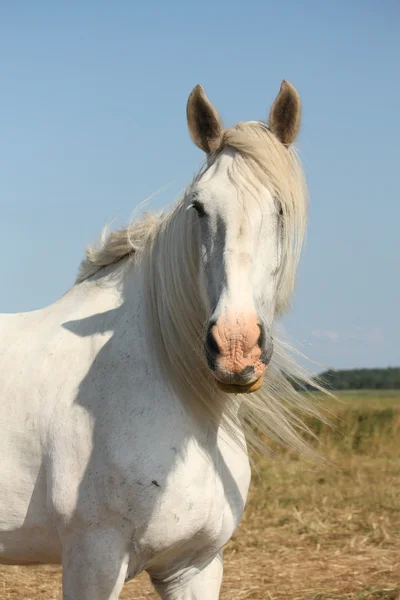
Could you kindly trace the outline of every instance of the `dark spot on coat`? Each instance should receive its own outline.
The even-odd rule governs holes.
[[[159,483],[155,480],[152,480],[152,484],[156,486],[157,487],[161,487]]]

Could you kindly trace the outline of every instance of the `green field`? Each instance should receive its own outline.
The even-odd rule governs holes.
[[[400,392],[385,392],[380,395],[375,392],[340,393],[338,401],[320,398],[321,407],[330,415],[332,426],[323,425],[314,419],[307,422],[319,439],[311,442],[327,462],[314,465],[290,451],[278,450],[274,458],[255,458],[252,485],[244,518],[239,529],[225,551],[226,568],[221,600],[400,600]],[[53,567],[1,567],[0,572],[0,597],[5,600],[28,600],[39,597],[45,600],[61,600],[60,571]],[[122,596],[124,600],[142,600],[155,598],[145,574],[125,586]]]

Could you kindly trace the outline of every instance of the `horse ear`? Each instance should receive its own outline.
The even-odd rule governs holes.
[[[221,120],[216,110],[206,96],[202,87],[198,84],[192,91],[188,99],[187,106],[187,120],[189,132],[194,143],[205,152],[209,153],[218,149],[220,142],[223,128]]]
[[[301,110],[301,104],[300,97],[296,89],[288,82],[284,80],[281,85],[280,91],[271,108],[269,116],[269,128],[284,145],[288,146],[292,144],[296,138],[300,128]]]

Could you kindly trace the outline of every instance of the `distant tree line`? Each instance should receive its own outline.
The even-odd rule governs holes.
[[[400,389],[400,367],[390,367],[388,368],[337,370],[328,370],[322,373],[318,376],[318,380],[322,382],[325,387],[334,390],[351,390],[374,389]]]

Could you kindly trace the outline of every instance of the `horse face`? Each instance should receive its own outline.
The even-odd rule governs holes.
[[[205,350],[209,366],[217,380],[220,388],[230,392],[244,392],[253,391],[261,385],[265,370],[271,358],[273,349],[271,329],[275,313],[276,296],[282,253],[281,241],[282,229],[279,207],[269,191],[258,186],[253,189],[249,181],[243,180],[242,186],[238,185],[238,178],[233,182],[232,171],[235,167],[235,150],[225,149],[192,188],[188,199],[189,205],[197,215],[200,251],[200,287],[210,316],[205,335]]]
[[[271,328],[276,309],[283,251],[283,231],[280,207],[269,190],[277,187],[263,183],[265,172],[258,160],[249,159],[247,139],[242,137],[236,145],[229,145],[229,130],[224,130],[218,113],[206,96],[201,86],[196,86],[190,95],[187,106],[188,128],[194,143],[207,154],[208,168],[196,182],[190,192],[191,206],[197,211],[199,224],[201,288],[210,313],[210,317],[205,337],[205,350],[209,365],[222,389],[229,392],[254,391],[261,385],[266,367],[272,356],[272,343]],[[271,149],[270,157],[263,154],[264,167],[268,169],[268,162],[284,188],[288,187],[282,181],[292,179],[292,168],[288,147],[293,143],[299,130],[301,110],[299,95],[292,85],[283,80],[279,93],[271,107],[268,124],[253,125],[252,147],[267,147],[267,138]]]

